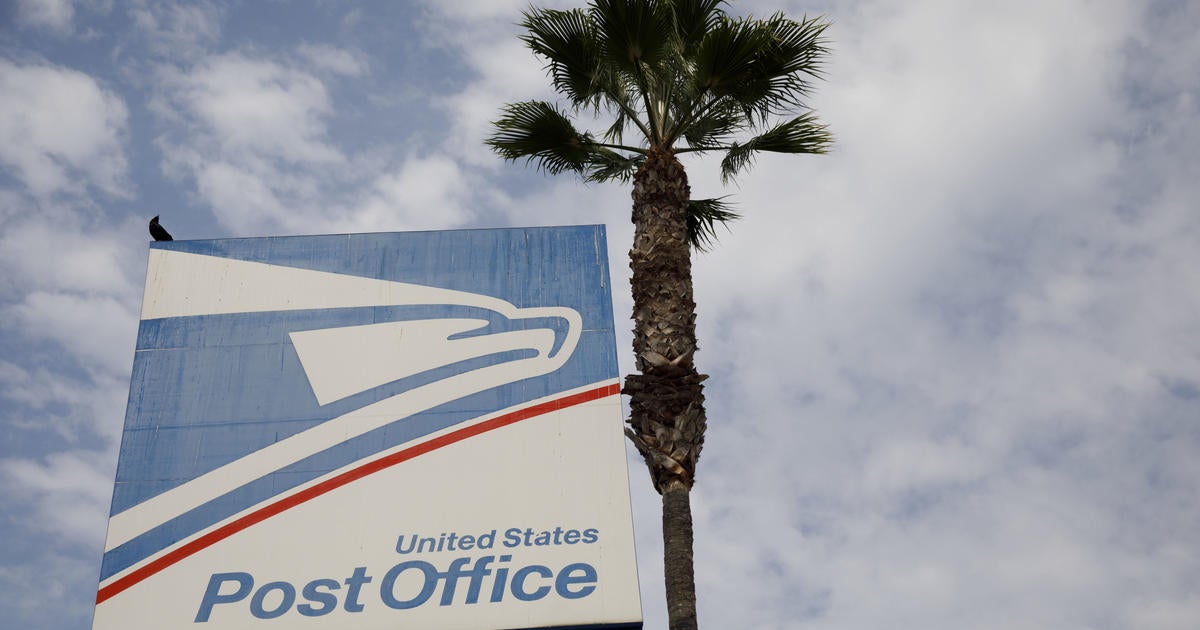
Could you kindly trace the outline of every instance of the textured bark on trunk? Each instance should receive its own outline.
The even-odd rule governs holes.
[[[670,630],[697,630],[696,600],[693,561],[693,527],[690,506],[690,489],[677,481],[668,485],[662,492],[665,578]]]
[[[634,241],[630,256],[634,327],[634,349],[639,373],[626,376],[623,392],[631,397],[631,415],[626,433],[645,459],[656,490],[662,495],[667,605],[671,630],[689,630],[697,628],[693,562],[693,537],[689,495],[706,428],[702,382],[706,377],[698,373],[692,360],[696,351],[695,316],[686,216],[690,191],[684,169],[673,154],[652,149],[634,179],[633,204]]]

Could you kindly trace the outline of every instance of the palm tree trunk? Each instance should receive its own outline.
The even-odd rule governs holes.
[[[689,496],[706,426],[701,382],[707,377],[698,373],[692,360],[696,350],[695,317],[686,217],[690,192],[684,168],[672,154],[652,149],[634,179],[633,204],[634,242],[630,254],[634,308],[634,348],[639,374],[627,375],[623,392],[631,397],[631,415],[626,433],[646,460],[655,489],[663,496],[663,525],[667,603],[671,630],[693,630],[697,627],[693,559],[693,535]]]
[[[693,527],[690,506],[690,489],[680,483],[672,483],[662,491],[663,510],[664,566],[669,625],[670,630],[697,630],[696,595],[695,591],[693,557]]]

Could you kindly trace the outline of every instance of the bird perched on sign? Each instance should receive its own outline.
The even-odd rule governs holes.
[[[169,232],[159,224],[159,216],[155,215],[149,222],[149,232],[155,241],[172,241],[173,239]]]

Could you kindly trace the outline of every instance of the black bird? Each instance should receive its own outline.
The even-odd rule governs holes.
[[[149,232],[155,241],[172,241],[173,239],[169,232],[159,224],[159,216],[155,215],[149,222]]]

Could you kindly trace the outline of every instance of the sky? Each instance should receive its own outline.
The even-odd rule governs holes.
[[[884,627],[960,630],[1011,628],[1193,630],[1200,624],[1200,65],[1200,3],[1183,0],[815,0],[730,3],[731,15],[824,14],[832,21],[827,76],[809,102],[838,139],[828,156],[762,156],[751,172],[723,188],[716,158],[685,161],[695,198],[730,194],[744,217],[694,261],[701,371],[707,373],[709,431],[693,496],[700,623],[707,628],[862,630]],[[9,0],[0,3],[0,607],[12,628],[89,628],[128,388],[147,254],[146,220],[157,213],[176,239],[593,223],[607,224],[613,276],[628,277],[630,190],[619,184],[591,185],[498,159],[482,143],[502,103],[553,96],[540,62],[516,39],[523,0],[366,2]],[[636,452],[627,448],[646,628],[665,628],[659,503]],[[627,283],[615,281],[618,347],[629,348]],[[631,351],[622,349],[622,373],[632,370]]]

